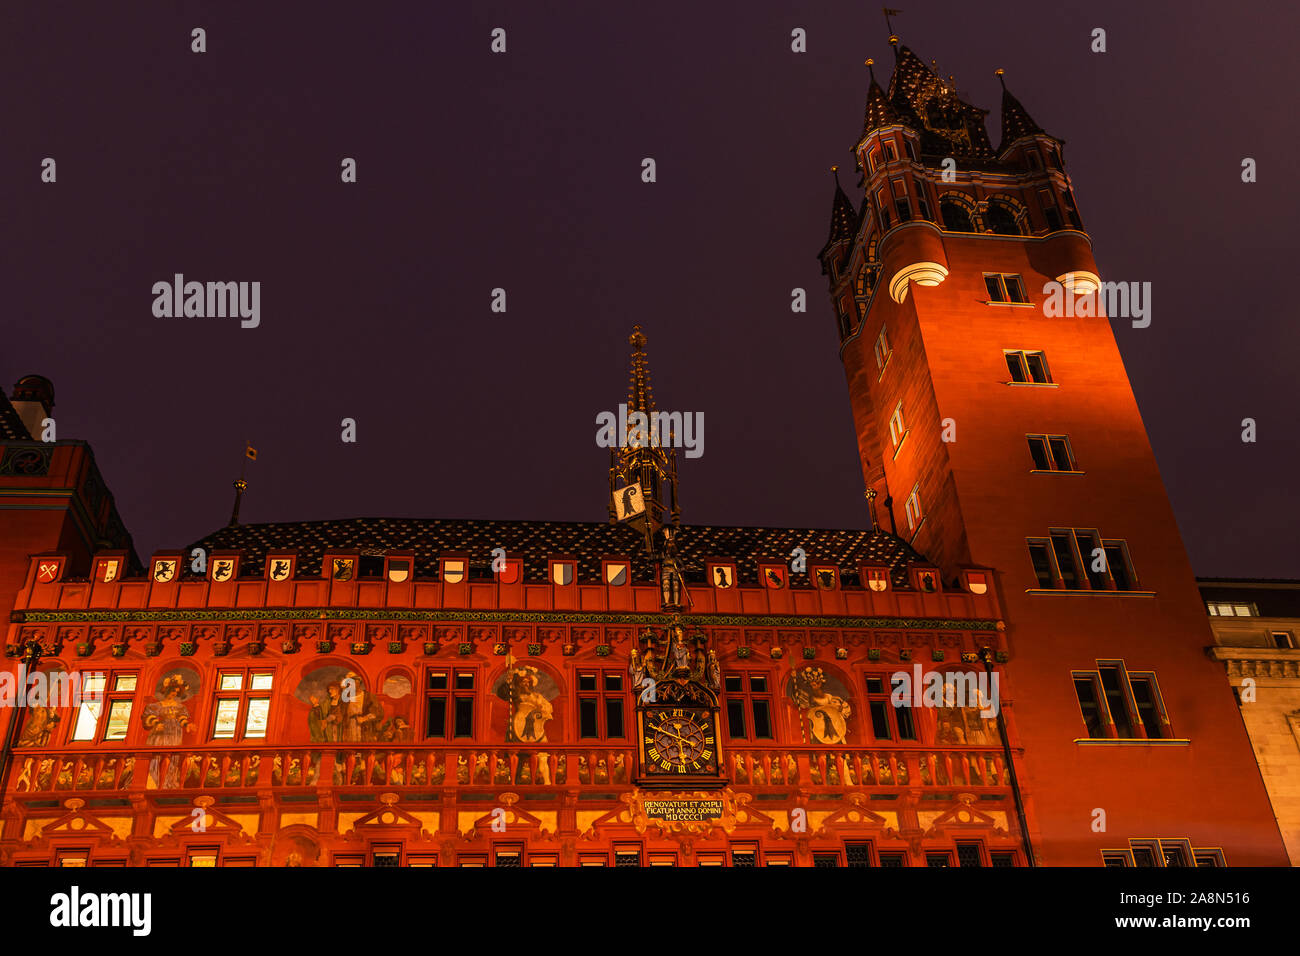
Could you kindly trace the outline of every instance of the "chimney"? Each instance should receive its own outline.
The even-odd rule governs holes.
[[[19,380],[14,387],[11,404],[23,422],[32,440],[39,441],[43,431],[42,424],[43,420],[52,416],[54,405],[54,389],[52,383],[41,375],[28,375]]]

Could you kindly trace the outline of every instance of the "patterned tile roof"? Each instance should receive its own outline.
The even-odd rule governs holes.
[[[574,557],[578,582],[600,582],[602,557],[623,555],[631,559],[634,580],[652,581],[654,571],[644,552],[641,536],[629,527],[593,522],[510,521],[460,519],[355,518],[342,520],[240,525],[214,531],[189,547],[242,552],[241,576],[261,576],[268,550],[295,549],[299,552],[298,574],[319,575],[325,549],[356,550],[363,555],[362,573],[381,573],[381,567],[367,568],[366,556],[380,556],[390,551],[414,551],[416,575],[435,577],[439,553],[460,552],[468,553],[471,579],[491,578],[491,549],[504,548],[508,557],[523,557],[528,582],[546,583],[549,557]],[[855,583],[860,564],[888,564],[895,587],[907,587],[907,563],[926,560],[897,537],[883,531],[683,526],[677,536],[678,558],[688,582],[704,582],[706,558],[734,559],[741,585],[758,585],[757,559],[787,560],[795,547],[804,548],[809,564],[823,562],[839,566],[845,583]],[[792,575],[792,587],[811,586],[805,575]]]

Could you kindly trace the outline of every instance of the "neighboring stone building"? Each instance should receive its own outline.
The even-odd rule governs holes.
[[[1198,578],[1216,643],[1206,651],[1212,658],[1224,663],[1228,680],[1238,704],[1292,864],[1300,866],[1300,580]]]

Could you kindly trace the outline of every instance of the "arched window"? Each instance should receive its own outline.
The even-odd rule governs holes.
[[[988,203],[986,214],[986,223],[994,234],[1016,236],[1021,235],[1021,231],[1017,223],[1015,215],[1009,207],[1000,202],[992,201]]]
[[[974,228],[969,212],[962,204],[951,198],[944,198],[940,200],[941,216],[945,230],[955,232],[973,232]]]

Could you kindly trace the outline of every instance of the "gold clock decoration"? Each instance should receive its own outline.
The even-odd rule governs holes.
[[[647,772],[685,775],[714,774],[718,772],[716,729],[711,711],[699,708],[662,708],[644,710],[641,715],[641,733]]]

